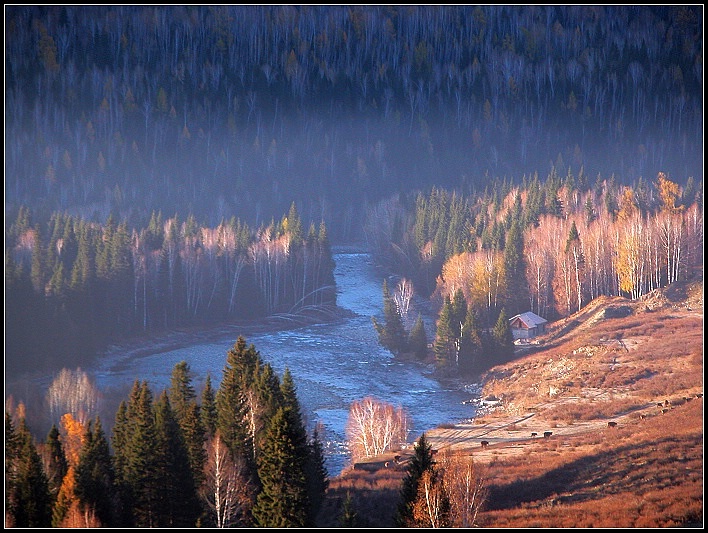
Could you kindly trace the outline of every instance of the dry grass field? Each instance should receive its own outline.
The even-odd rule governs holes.
[[[701,279],[678,283],[637,300],[601,297],[574,315],[556,323],[535,344],[522,348],[513,362],[493,368],[486,376],[483,395],[502,399],[499,405],[478,414],[473,423],[435,428],[425,433],[435,450],[449,449],[471,454],[484,471],[490,493],[477,525],[487,527],[703,527],[703,284]],[[392,527],[404,467],[376,469],[376,462],[365,471],[361,464],[332,479],[321,525],[336,525],[347,491],[361,527]],[[379,467],[388,458],[379,458]]]

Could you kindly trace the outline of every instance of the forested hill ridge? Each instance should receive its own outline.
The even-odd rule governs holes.
[[[689,177],[703,178],[702,6],[307,6],[86,6],[5,6],[5,209],[26,205],[46,213],[63,211],[104,222],[111,210],[134,226],[146,226],[153,211],[191,213],[211,227],[234,213],[254,227],[282,214],[294,200],[306,218],[325,220],[333,238],[340,240],[358,236],[365,207],[396,192],[438,186],[469,194],[496,178],[517,182],[533,173],[584,174],[627,184],[654,177],[660,170],[683,185]]]

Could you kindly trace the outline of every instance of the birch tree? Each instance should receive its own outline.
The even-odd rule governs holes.
[[[405,442],[408,432],[408,417],[402,407],[397,407],[370,397],[366,397],[362,400],[353,402],[350,408],[349,415],[346,426],[346,435],[353,460],[378,455],[390,450],[400,449],[401,444]]]
[[[218,430],[207,446],[207,460],[205,466],[205,480],[201,489],[201,495],[208,507],[216,527],[222,528],[245,525],[244,516],[247,511],[253,504],[253,488],[243,463],[233,459]]]

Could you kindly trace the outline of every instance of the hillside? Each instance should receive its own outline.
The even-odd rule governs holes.
[[[481,409],[474,423],[434,428],[427,435],[435,450],[450,448],[472,454],[486,474],[489,497],[478,524],[485,527],[648,527],[703,526],[703,284],[701,275],[688,282],[678,282],[635,301],[617,297],[597,299],[576,314],[552,324],[535,344],[521,349],[515,361],[493,368],[485,377],[482,397],[495,396],[501,400],[497,406]],[[382,467],[378,477],[357,467],[330,482],[330,512],[335,510],[348,489],[369,526],[385,526],[397,497],[393,488],[406,472]],[[377,499],[379,507],[365,512],[367,505]]]

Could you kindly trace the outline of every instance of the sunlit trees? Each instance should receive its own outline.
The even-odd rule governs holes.
[[[390,450],[399,449],[401,444],[405,442],[408,432],[408,417],[402,407],[397,407],[370,397],[366,397],[361,400],[355,401],[351,404],[346,425],[347,440],[353,461],[363,458],[378,455]]]
[[[238,526],[244,526],[249,524],[248,513],[253,506],[254,490],[250,477],[241,458],[234,458],[217,432],[208,442],[203,485],[200,492],[210,511],[212,521],[215,527],[222,528]]]
[[[96,414],[99,406],[99,392],[87,373],[79,369],[74,371],[64,368],[59,373],[54,379],[47,392],[47,398],[52,418],[58,421],[64,414],[69,413],[84,424]]]

